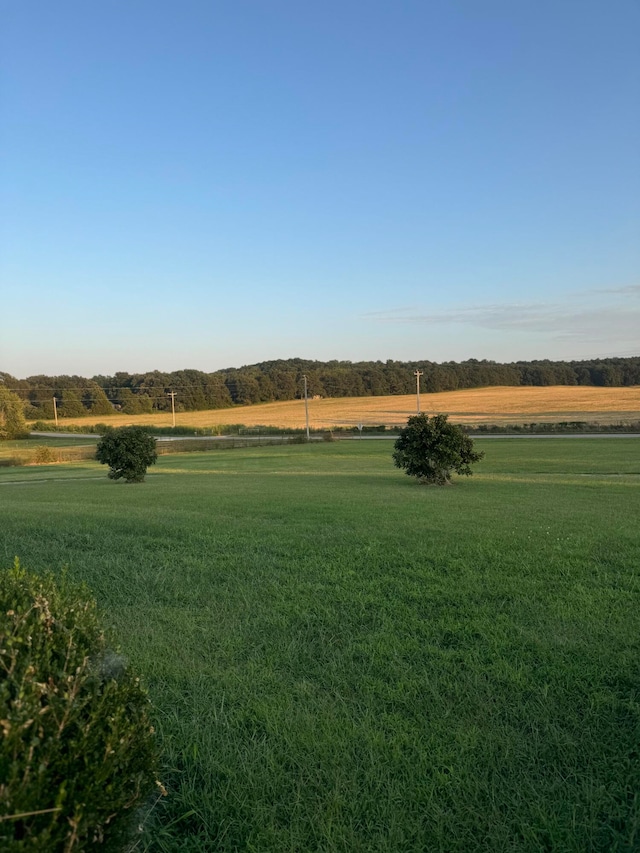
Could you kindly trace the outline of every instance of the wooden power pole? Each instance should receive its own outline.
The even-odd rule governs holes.
[[[303,375],[304,385],[305,414],[306,416],[306,436],[308,442],[310,439],[309,421],[308,402],[307,377],[306,375]]]
[[[175,400],[176,392],[172,391],[167,394],[167,396],[171,397],[172,417],[172,424],[175,429],[176,424],[175,411]]]
[[[416,377],[416,383],[417,405],[417,414],[420,415],[420,378],[424,373],[418,370],[417,370],[413,373]]]

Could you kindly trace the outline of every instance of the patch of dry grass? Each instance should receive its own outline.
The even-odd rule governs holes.
[[[518,387],[507,386],[455,391],[421,395],[421,410],[428,413],[448,412],[453,422],[473,424],[515,424],[532,422],[588,421],[604,424],[640,420],[640,386],[608,388],[578,386]],[[367,425],[384,424],[388,426],[404,424],[408,416],[416,413],[416,395],[390,396],[309,400],[309,415],[311,428],[352,427],[360,423]],[[196,412],[176,413],[177,425],[200,427],[237,423],[249,426],[266,425],[287,428],[300,428],[305,426],[304,401],[298,400]],[[108,418],[109,425],[117,426],[128,424],[151,424],[157,426],[172,426],[171,412],[149,415],[115,415]],[[89,423],[86,418],[59,419],[62,424],[78,424]]]

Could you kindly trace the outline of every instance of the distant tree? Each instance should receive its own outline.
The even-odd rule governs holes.
[[[575,373],[578,384],[582,386],[589,386],[593,384],[591,378],[591,376],[588,368],[584,366],[580,365],[575,368]]]
[[[235,403],[242,405],[252,404],[260,401],[260,387],[256,378],[249,371],[236,371],[232,378],[228,384],[230,392]]]
[[[95,383],[92,383],[90,388],[85,394],[84,404],[88,407],[91,415],[108,415],[114,413],[114,409],[107,397],[103,389]]]
[[[16,439],[24,437],[28,434],[24,413],[24,406],[23,402],[18,395],[6,388],[2,382],[0,382],[0,440],[5,439]]]
[[[40,403],[38,407],[40,411],[39,410],[38,418],[49,420],[53,420],[55,415],[54,414],[54,407],[52,399],[46,399]]]
[[[122,478],[131,483],[143,482],[148,467],[156,462],[157,456],[155,439],[139,426],[110,429],[97,444],[96,458],[100,463],[109,465],[108,478],[116,480]]]
[[[408,364],[389,360],[386,363],[384,370],[385,378],[391,395],[409,394],[415,391],[415,380],[413,373],[410,369]]]
[[[389,387],[383,372],[379,364],[364,363],[362,369],[362,378],[365,394],[376,396],[389,394]]]
[[[262,369],[267,371],[275,389],[276,400],[288,400],[295,399],[297,391],[297,387],[296,375],[293,369],[287,368],[282,369],[279,362],[274,362],[275,368],[268,364]]]
[[[132,415],[141,413],[140,403],[138,395],[135,395],[130,388],[124,387],[120,393],[119,397],[121,409],[123,413]]]
[[[83,405],[79,394],[74,390],[65,388],[62,392],[62,401],[58,411],[59,416],[67,418],[87,416],[88,411]]]
[[[262,373],[257,376],[257,380],[259,389],[259,396],[260,402],[270,402],[276,399],[276,390],[272,380],[267,374]]]
[[[441,414],[430,417],[425,414],[409,417],[406,427],[401,432],[394,446],[393,460],[396,467],[404,469],[407,475],[417,477],[420,483],[436,485],[450,484],[452,471],[465,476],[471,475],[470,465],[480,460],[485,453],[474,451],[472,439],[458,426],[448,422],[448,415]]]
[[[142,414],[148,414],[152,412],[152,405],[153,401],[148,395],[142,394],[137,395],[139,408],[139,412]]]
[[[319,371],[312,369],[306,371],[308,382],[308,394],[311,396],[327,396],[327,391],[324,386]],[[301,375],[298,382],[298,392],[297,396],[301,397],[303,393],[303,381]]]
[[[607,363],[603,363],[595,368],[592,373],[594,385],[608,387],[622,385],[622,374],[618,367]]]
[[[35,406],[25,401],[24,408],[24,415],[26,419],[34,421],[37,420],[45,418],[44,412],[42,407]]]
[[[160,411],[164,411],[171,410],[171,403],[170,399],[167,395],[167,391],[171,390],[173,385],[171,375],[157,371],[153,371],[145,374],[141,375],[135,386],[136,393],[144,394],[152,398],[154,402],[154,408]]]

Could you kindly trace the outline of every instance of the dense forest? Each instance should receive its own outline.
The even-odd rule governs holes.
[[[640,385],[640,357],[563,362],[543,361],[506,363],[472,359],[462,362],[433,363],[429,361],[407,362],[389,360],[385,362],[313,361],[301,359],[278,360],[208,373],[196,370],[183,370],[167,373],[156,371],[139,374],[119,372],[112,376],[95,376],[90,379],[77,376],[32,376],[21,380],[0,371],[0,380],[24,400],[26,417],[32,419],[52,419],[55,396],[58,414],[62,417],[99,416],[119,411],[134,414],[171,409],[170,392],[175,392],[176,411],[193,411],[299,398],[304,394],[303,375],[307,377],[309,397],[348,397],[410,394],[416,390],[415,370],[422,372],[421,389],[425,393],[491,386],[538,386],[561,385],[616,386]]]

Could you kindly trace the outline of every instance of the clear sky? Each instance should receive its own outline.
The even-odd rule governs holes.
[[[640,354],[640,3],[636,0],[99,0],[0,0],[0,368],[21,378],[35,373],[85,375],[192,368],[208,371],[278,358],[345,359],[562,359]]]

